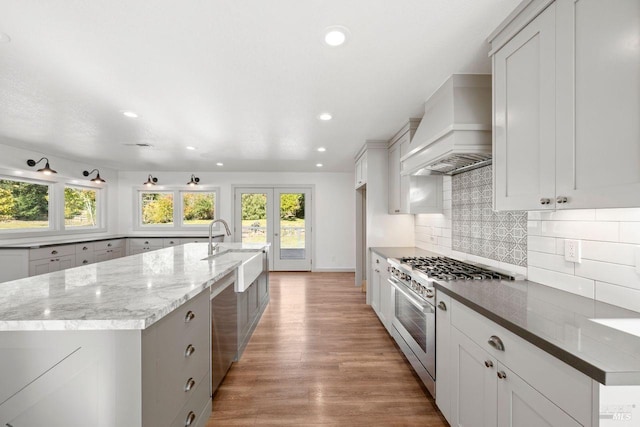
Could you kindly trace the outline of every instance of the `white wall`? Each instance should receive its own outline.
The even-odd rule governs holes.
[[[133,206],[134,192],[147,178],[149,173],[158,178],[158,185],[175,186],[183,186],[189,179],[192,173],[199,177],[201,185],[220,187],[220,217],[226,220],[233,226],[233,200],[232,185],[315,185],[315,191],[313,205],[314,238],[313,242],[315,255],[313,261],[314,271],[330,270],[353,271],[355,266],[355,192],[353,187],[354,173],[294,173],[284,172],[280,173],[254,172],[203,172],[199,171],[177,172],[149,171],[128,171],[119,173],[119,233],[135,235],[150,235],[150,232],[133,230],[134,207]]]
[[[17,148],[0,144],[0,169],[6,169],[12,171],[34,171],[45,165],[41,163],[35,167],[29,167],[26,163],[28,159],[38,160],[42,157],[48,157],[51,168],[57,171],[59,176],[76,179],[81,182],[89,179],[82,176],[82,171],[96,168],[100,170],[101,177],[107,181],[104,187],[107,191],[107,233],[72,234],[74,238],[81,238],[85,236],[98,236],[117,233],[118,227],[118,175],[116,171],[111,169],[102,167],[99,162],[85,163],[49,155],[44,153]],[[20,239],[10,238],[1,238],[0,243],[16,243],[26,241],[33,241],[33,238]],[[63,232],[55,236],[41,236],[37,238],[40,243],[59,239]]]

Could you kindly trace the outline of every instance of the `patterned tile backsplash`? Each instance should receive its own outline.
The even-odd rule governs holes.
[[[452,250],[458,251],[520,266],[527,266],[527,212],[517,212],[513,211],[493,212],[492,207],[492,165],[452,176]]]

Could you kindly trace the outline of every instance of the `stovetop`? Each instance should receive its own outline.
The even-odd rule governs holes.
[[[450,281],[455,280],[515,280],[513,276],[490,270],[485,268],[446,257],[408,257],[398,260],[403,264],[410,266],[412,270],[421,272],[430,278]]]

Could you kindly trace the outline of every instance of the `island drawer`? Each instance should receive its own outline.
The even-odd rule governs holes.
[[[84,243],[79,243],[75,245],[75,251],[76,255],[80,255],[94,252],[94,246],[95,246],[94,242],[82,242]]]
[[[184,404],[171,424],[171,427],[197,426],[202,424],[199,419],[208,404],[210,398],[209,385],[210,373],[208,370],[200,382],[190,399]]]
[[[181,243],[181,239],[175,238],[164,238],[163,241],[163,247],[169,247],[178,245]]]
[[[95,262],[95,254],[92,250],[91,252],[87,253],[76,254],[75,259],[75,265],[78,266],[86,265],[91,264]]]
[[[163,238],[129,238],[129,245],[131,249],[138,249],[145,248],[149,249],[151,248],[158,249],[163,248]]]
[[[37,260],[44,259],[52,257],[58,257],[71,255],[75,255],[75,245],[61,245],[59,246],[54,246],[42,248],[34,249],[30,249],[30,260]]]

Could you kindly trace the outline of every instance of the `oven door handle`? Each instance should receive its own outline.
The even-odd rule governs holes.
[[[403,285],[397,282],[391,278],[389,278],[389,281],[394,288],[401,293],[408,299],[410,303],[420,310],[422,313],[427,314],[434,313],[435,311],[433,307],[429,303],[423,304],[417,300],[404,289],[403,290]]]

